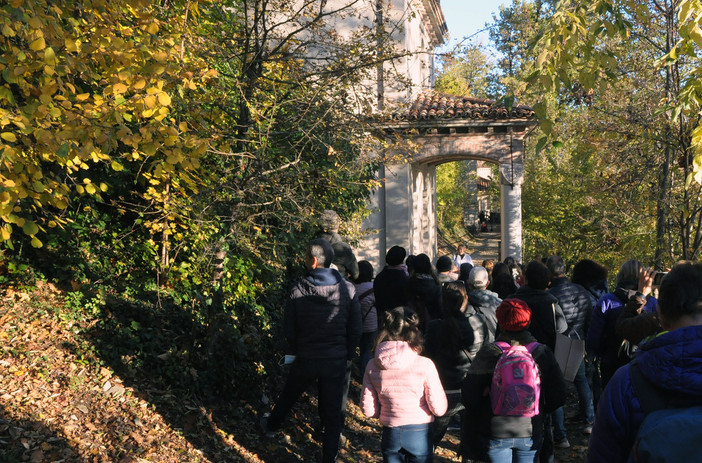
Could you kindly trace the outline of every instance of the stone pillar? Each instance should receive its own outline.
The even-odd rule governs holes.
[[[501,228],[501,240],[500,257],[503,261],[507,256],[513,256],[518,262],[522,262],[522,209],[521,192],[524,179],[524,170],[522,156],[523,140],[515,139],[512,143],[512,149],[510,155],[506,156],[500,164]]]

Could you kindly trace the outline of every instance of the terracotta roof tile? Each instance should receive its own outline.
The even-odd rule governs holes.
[[[523,105],[513,106],[510,111],[503,105],[498,105],[492,100],[456,96],[432,91],[423,91],[406,111],[391,114],[391,120],[408,120],[449,119],[495,119],[532,118],[535,114],[531,107]]]

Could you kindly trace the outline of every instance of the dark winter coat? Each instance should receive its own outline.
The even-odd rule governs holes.
[[[531,310],[532,314],[529,330],[537,341],[548,346],[553,353],[555,346],[556,333],[561,333],[565,332],[568,326],[565,317],[557,299],[546,290],[538,290],[527,286],[521,286],[512,297],[525,301]]]
[[[636,353],[636,360],[639,370],[644,377],[674,397],[678,406],[687,406],[699,403],[702,392],[702,326],[691,326],[663,333],[642,343]],[[625,462],[633,445],[636,434],[645,416],[638,398],[632,386],[629,364],[616,371],[605,389],[599,402],[593,433],[590,439],[587,462]]]
[[[441,287],[431,275],[423,274],[416,274],[410,278],[408,289],[409,297],[408,305],[417,312],[422,321],[421,328],[425,331],[427,323],[433,319],[442,318],[442,312]]]
[[[408,305],[408,291],[409,277],[405,269],[386,266],[376,277],[373,284],[376,301],[376,308],[378,312],[378,318],[382,317],[382,313],[390,310],[396,307]]]
[[[586,289],[580,285],[570,282],[566,276],[553,279],[548,292],[555,296],[564,314],[568,327],[565,333],[572,338],[585,339],[588,325],[592,308],[590,297]]]
[[[427,327],[423,354],[433,360],[437,368],[444,390],[458,390],[475,356],[485,342],[490,342],[492,338],[487,327],[483,316],[475,312],[471,306],[460,317],[432,320]],[[456,339],[452,339],[451,323],[455,323],[458,335]]]
[[[311,271],[292,288],[284,313],[284,329],[286,338],[290,346],[290,353],[305,359],[353,359],[361,337],[361,316],[360,305],[353,284],[344,280],[337,271],[329,268],[318,268]]]
[[[541,385],[539,408],[540,414],[533,417],[513,417],[493,416],[489,392],[494,370],[502,351],[493,342],[484,345],[478,353],[469,369],[462,388],[462,400],[466,409],[461,439],[461,453],[465,458],[489,461],[487,457],[488,443],[490,439],[521,437],[533,437],[535,441],[540,440],[543,432],[543,417],[562,406],[566,399],[566,384],[552,351],[543,345],[538,346],[532,353],[540,371]],[[503,332],[496,340],[513,344],[526,345],[536,340],[528,331],[520,332]]]

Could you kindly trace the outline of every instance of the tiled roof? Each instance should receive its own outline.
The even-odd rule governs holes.
[[[475,98],[457,96],[431,91],[426,91],[421,93],[406,111],[391,114],[391,120],[403,120],[407,121],[422,120],[477,120],[481,119],[486,120],[511,119],[531,119],[534,115],[533,108],[523,105],[514,106],[509,110],[502,104],[498,105],[495,101]]]

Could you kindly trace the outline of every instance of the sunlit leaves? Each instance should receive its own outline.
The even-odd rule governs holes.
[[[107,183],[74,185],[80,172],[102,169],[103,164],[120,173],[131,161],[147,167],[133,170],[137,176],[161,164],[171,166],[161,171],[168,176],[178,175],[180,168],[191,169],[203,152],[203,142],[191,135],[188,140],[180,136],[172,98],[185,74],[193,86],[198,85],[208,68],[197,63],[191,70],[181,62],[176,46],[178,33],[162,25],[155,15],[155,4],[146,0],[109,2],[81,7],[81,14],[76,15],[74,2],[53,2],[38,0],[0,9],[0,48],[4,59],[0,63],[0,149],[3,161],[0,165],[0,179],[12,181],[12,187],[6,181],[2,195],[10,195],[5,202],[12,205],[12,213],[37,223],[46,223],[70,203],[75,194],[99,195],[108,191]],[[24,233],[35,238],[32,245],[41,244],[35,235],[42,230],[22,227]],[[9,209],[0,209],[0,224],[10,222]],[[7,241],[9,230],[5,228],[0,238]]]

